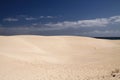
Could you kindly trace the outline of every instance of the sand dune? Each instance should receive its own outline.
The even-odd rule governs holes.
[[[105,40],[85,37],[69,36],[39,36],[27,35],[25,36],[0,36],[0,80],[120,80],[120,40]]]

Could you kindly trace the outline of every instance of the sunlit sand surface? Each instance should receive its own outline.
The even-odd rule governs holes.
[[[112,40],[98,39],[86,37],[72,36],[44,36],[23,35],[19,36],[0,36],[0,80],[120,80],[120,40]]]

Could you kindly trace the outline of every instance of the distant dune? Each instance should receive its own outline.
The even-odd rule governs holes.
[[[23,35],[19,36],[0,36],[0,80],[120,80],[120,40],[112,40],[98,39],[86,37],[70,36],[44,36]]]

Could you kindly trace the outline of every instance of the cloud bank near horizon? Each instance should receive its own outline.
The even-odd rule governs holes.
[[[111,16],[113,17],[105,18],[100,18],[85,20],[71,21],[67,21],[55,23],[49,23],[45,24],[46,26],[55,27],[62,27],[60,28],[64,27],[66,28],[67,27],[77,28],[80,27],[106,27],[106,26],[115,24],[120,23],[120,16]]]
[[[74,28],[81,27],[103,27],[114,24],[120,23],[120,16],[111,16],[113,17],[105,18],[99,18],[93,19],[83,20],[71,21],[67,21],[57,22],[55,23],[51,22],[43,24],[44,26],[48,26],[52,28],[57,27],[59,27],[63,28],[64,27],[65,28],[70,27]],[[36,20],[37,21],[38,19],[53,18],[57,18],[53,16],[41,16],[37,18],[35,17],[29,16],[31,17],[25,16],[21,18],[23,18],[22,21],[23,19],[27,21]],[[21,21],[19,20],[21,19],[17,18],[7,17],[9,18],[4,18],[3,21],[10,22]],[[36,24],[39,23],[38,21]],[[34,24],[36,23],[31,23]],[[38,26],[40,26],[39,24]]]
[[[50,35],[60,34],[65,35],[63,34],[72,35],[70,34],[74,35],[78,35],[93,36],[119,36],[120,38],[120,16],[111,16],[113,17],[104,18],[100,18],[85,20],[69,21],[56,22],[56,23],[51,22],[43,24],[39,23],[40,22],[32,23],[29,25],[20,26],[8,27],[4,27],[1,23],[0,28],[0,34],[9,34],[14,33],[17,34],[15,33],[23,34],[21,33],[26,34],[41,34],[41,31],[44,36],[44,34],[47,35],[47,34]],[[18,22],[21,20],[18,18],[4,18],[6,19],[2,19],[6,22]],[[37,18],[33,17],[24,17],[25,20],[28,21],[34,20],[37,21]],[[45,16],[47,17],[43,16],[44,17],[40,16],[42,17],[38,17],[42,19],[43,18],[54,18],[51,16]]]
[[[16,18],[12,18],[11,17],[7,18],[4,18],[3,21],[12,22],[18,21],[20,20]]]

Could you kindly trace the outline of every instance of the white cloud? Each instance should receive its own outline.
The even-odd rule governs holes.
[[[35,26],[39,25],[36,23],[31,24],[34,26]]]
[[[46,16],[46,18],[56,18],[53,16]]]
[[[109,19],[111,22],[112,23],[120,23],[120,16],[112,16],[114,17],[110,17]]]
[[[119,22],[120,24],[120,19],[118,19],[114,21],[118,23]]]
[[[44,16],[40,16],[40,18],[44,18]]]
[[[66,27],[64,28],[69,27],[77,28],[80,27],[97,27],[95,26],[103,27],[107,25],[108,24],[110,23],[105,19],[94,19],[92,20],[86,20],[72,21],[74,22],[70,21],[67,21],[55,23],[51,23],[45,24],[46,26],[57,27]]]
[[[27,21],[33,20],[37,20],[37,18],[30,17],[26,17],[25,20],[29,20]]]
[[[102,31],[96,30],[89,33],[98,34],[111,34],[116,33],[120,33],[120,31],[116,30],[108,30]]]
[[[63,28],[70,27],[76,28],[81,27],[104,27],[110,24],[113,24],[120,23],[120,16],[112,16],[114,17],[104,18],[99,18],[87,20],[83,20],[73,21],[67,21],[55,23],[51,23],[45,24],[46,26],[55,27],[65,27]]]
[[[41,20],[43,18],[49,19],[56,18],[55,16],[40,16]]]
[[[108,20],[104,18],[99,18],[101,19],[97,19],[87,20],[79,20],[77,24],[79,25],[77,26],[86,27],[92,27],[101,26],[105,26],[110,23],[109,22]]]
[[[19,21],[19,19],[15,18],[4,18],[3,21],[13,22],[11,21],[15,22],[13,21]]]

